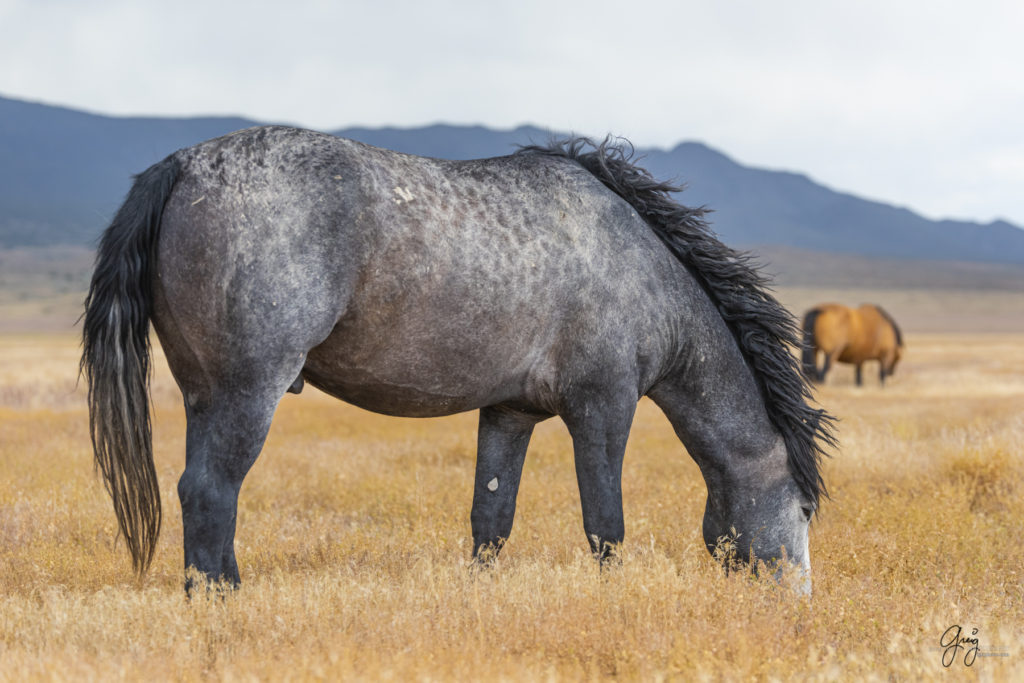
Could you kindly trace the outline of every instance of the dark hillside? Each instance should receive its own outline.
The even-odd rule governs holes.
[[[1024,264],[1024,231],[1002,221],[989,224],[930,220],[904,209],[831,190],[800,174],[745,167],[701,143],[683,143],[670,150],[638,150],[646,157],[642,163],[657,176],[685,181],[689,188],[680,198],[684,203],[712,208],[711,221],[724,240],[737,246],[764,245],[903,259]],[[244,118],[116,118],[0,97],[0,246],[92,245],[129,188],[130,177],[176,149],[258,123]],[[495,156],[511,153],[518,144],[547,142],[549,131],[527,126],[501,131],[478,126],[437,125],[416,128],[355,128],[336,130],[335,134],[408,153],[453,159]]]

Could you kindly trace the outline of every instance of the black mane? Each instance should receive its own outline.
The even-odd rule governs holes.
[[[875,303],[875,307],[882,316],[888,321],[892,328],[896,338],[897,346],[902,347],[903,345],[903,339],[901,331],[894,318],[884,309]]]
[[[672,199],[671,194],[683,190],[680,186],[657,180],[647,171],[633,163],[634,149],[628,141],[616,142],[610,137],[598,144],[586,138],[576,137],[540,146],[523,146],[516,154],[537,154],[574,160],[635,208],[662,240],[699,281],[729,326],[759,385],[769,417],[782,436],[787,447],[789,467],[802,493],[817,504],[820,496],[829,496],[819,469],[826,448],[837,445],[831,430],[835,419],[823,410],[810,407],[807,402],[812,399],[810,387],[790,349],[800,347],[799,330],[793,317],[770,293],[768,280],[760,273],[749,255],[732,249],[718,240],[704,219],[706,209],[685,207]]]

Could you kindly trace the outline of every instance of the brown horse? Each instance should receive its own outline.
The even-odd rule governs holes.
[[[806,377],[822,383],[833,361],[855,364],[856,368],[856,385],[862,386],[862,364],[870,360],[878,360],[880,364],[880,383],[884,386],[885,377],[893,374],[895,367],[901,356],[903,344],[901,331],[892,317],[882,307],[872,304],[864,304],[855,310],[839,304],[828,303],[815,306],[805,314],[803,322],[804,337],[803,366]],[[824,352],[824,362],[819,372],[817,368],[817,351]]]

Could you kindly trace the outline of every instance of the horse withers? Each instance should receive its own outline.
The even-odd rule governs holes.
[[[95,454],[135,567],[142,573],[151,562],[162,515],[150,436],[147,384],[151,320],[184,399],[187,422],[185,468],[178,485],[183,521],[185,567],[237,585],[240,577],[234,547],[238,495],[243,479],[260,452],[279,399],[306,383],[370,411],[403,416],[438,416],[479,409],[478,451],[471,514],[474,556],[483,561],[497,553],[510,535],[526,448],[535,424],[557,414],[570,430],[587,540],[603,560],[624,537],[621,482],[624,449],[637,402],[645,394],[660,406],[703,473],[708,490],[702,535],[710,550],[729,537],[739,558],[783,559],[809,571],[808,525],[824,491],[818,459],[831,440],[829,415],[807,404],[811,393],[789,348],[799,343],[797,326],[744,256],[719,243],[702,218],[703,210],[685,208],[670,197],[679,188],[657,181],[633,163],[625,146],[574,139],[489,160],[448,161],[404,155],[333,136],[284,127],[259,127],[182,149],[142,173],[102,238],[86,304],[82,365],[89,384],[90,423]]]
[[[886,377],[892,375],[902,355],[903,345],[902,333],[894,319],[880,306],[873,304],[863,304],[855,310],[839,304],[828,303],[813,307],[805,314],[803,322],[804,339],[803,354],[803,364],[805,375],[814,381],[823,382],[828,371],[836,361],[855,365],[855,378],[857,386],[862,386],[862,367],[865,362],[878,360],[880,384],[884,386]],[[821,368],[817,368],[817,356],[820,351],[825,356]]]

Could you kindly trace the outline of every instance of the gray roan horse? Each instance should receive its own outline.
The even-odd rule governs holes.
[[[186,466],[178,484],[184,527],[184,562],[214,580],[240,581],[234,548],[238,490],[261,449],[280,398],[308,382],[329,394],[371,411],[400,416],[438,416],[479,409],[478,450],[471,518],[475,558],[491,558],[510,535],[524,457],[535,424],[557,414],[571,434],[586,537],[601,560],[624,538],[621,481],[624,450],[638,399],[647,395],[662,409],[703,474],[708,490],[702,536],[710,549],[727,537],[739,559],[787,560],[809,570],[808,525],[825,488],[818,468],[824,447],[832,442],[829,415],[808,405],[809,390],[790,347],[798,344],[797,327],[744,256],[719,243],[703,220],[703,210],[682,207],[669,196],[679,188],[657,181],[632,162],[629,145],[569,140],[494,159],[449,161],[409,156],[312,131],[260,126],[180,150],[140,174],[101,240],[85,310],[82,367],[88,380],[91,434],[95,453],[136,571],[144,572],[152,559],[162,514],[151,446],[148,398],[150,320],[183,395],[187,419]]]

